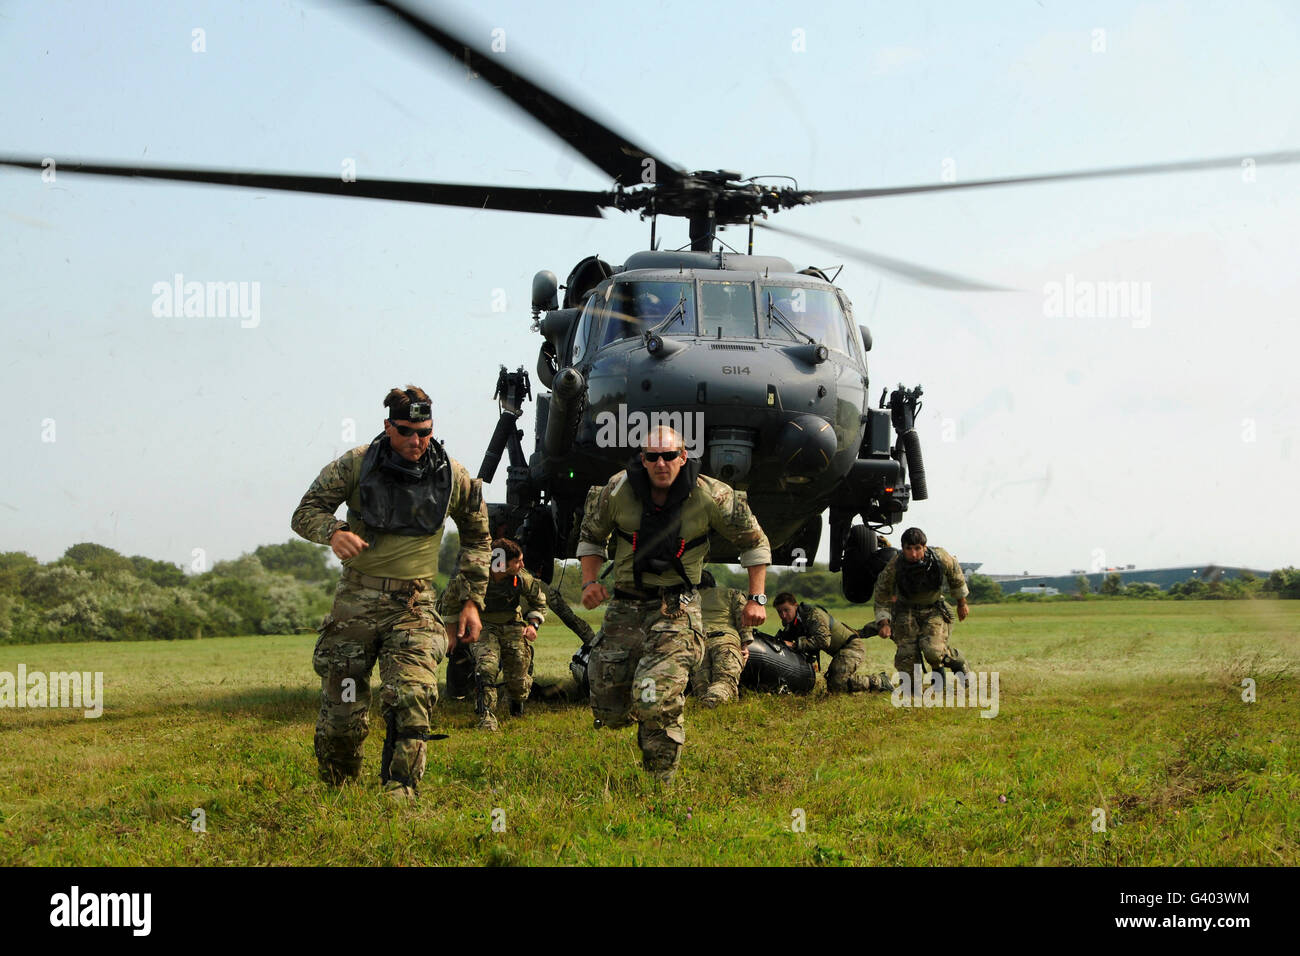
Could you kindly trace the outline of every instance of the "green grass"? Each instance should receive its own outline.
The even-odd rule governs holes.
[[[1125,602],[978,606],[954,639],[976,669],[1000,672],[1000,714],[984,720],[976,709],[895,709],[886,695],[814,699],[754,695],[718,712],[687,708],[687,747],[676,786],[659,792],[641,770],[633,730],[594,732],[585,706],[533,705],[524,720],[506,720],[497,736],[476,732],[469,703],[443,701],[440,725],[452,738],[432,745],[419,803],[392,807],[379,796],[377,778],[383,723],[373,714],[363,783],[333,791],[316,780],[312,741],[318,686],[309,662],[314,635],[156,643],[0,647],[0,671],[103,670],[106,711],[95,721],[68,710],[0,710],[0,864],[273,864],[884,864],[1295,865],[1300,863],[1300,724],[1296,685],[1300,655],[1300,602]],[[548,627],[538,645],[538,675],[558,678],[577,642],[566,630]],[[873,640],[871,666],[892,671],[892,643]],[[831,609],[853,625],[867,619],[867,609]],[[1241,701],[1243,677],[1257,681],[1257,703]],[[194,808],[205,810],[207,833],[191,831]],[[1093,832],[1094,807],[1106,811],[1106,832]],[[504,811],[505,832],[492,831],[493,808]],[[795,810],[803,810],[806,833],[791,830]]]

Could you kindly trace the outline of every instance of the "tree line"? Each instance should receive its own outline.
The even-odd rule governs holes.
[[[216,636],[302,632],[314,629],[328,611],[340,570],[331,564],[329,549],[294,538],[282,544],[264,545],[233,560],[219,562],[203,573],[187,574],[177,564],[124,554],[95,543],[74,544],[57,560],[44,564],[25,552],[0,552],[0,644],[204,638]],[[1208,599],[1300,598],[1300,570],[1289,566],[1261,578],[1246,572],[1239,577],[1209,582],[1191,578],[1164,591],[1150,581],[1124,584],[1119,574],[1108,574],[1094,596],[1086,575],[1076,578],[1074,593],[1050,597],[1002,593],[1000,585],[984,574],[967,575],[971,603],[1078,600],[1083,598]],[[808,603],[841,603],[840,575],[812,566],[802,570],[773,568],[766,585],[770,597],[787,590]],[[554,581],[575,608],[580,602],[581,574],[576,566],[557,565]],[[454,569],[459,543],[454,531],[443,536],[438,587],[445,586],[447,572]],[[717,564],[709,566],[719,586],[748,590],[746,572]]]
[[[44,564],[25,552],[0,552],[0,644],[28,644],[58,642],[192,639],[215,636],[288,633],[314,629],[328,611],[339,572],[329,566],[329,549],[299,539],[280,544],[262,546],[233,560],[218,562],[206,572],[187,575],[178,565],[137,555],[128,557],[100,544],[82,543],[70,547],[60,559]]]

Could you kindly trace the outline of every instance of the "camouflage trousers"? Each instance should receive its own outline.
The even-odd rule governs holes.
[[[849,640],[833,656],[825,677],[827,690],[832,693],[844,693],[881,691],[893,689],[886,675],[881,673],[871,674],[866,671],[867,641],[864,637],[854,637]]]
[[[377,661],[382,682],[381,711],[394,741],[388,770],[389,778],[414,789],[424,772],[427,754],[423,735],[428,732],[438,693],[435,669],[446,653],[447,637],[436,607],[433,587],[402,592],[382,592],[340,579],[331,613],[325,618],[313,654],[313,667],[321,679],[321,704],[315,732],[315,747],[321,778],[334,784],[360,775],[364,741],[368,734],[372,671]]]
[[[688,591],[689,600],[682,600],[671,617],[660,600],[628,600],[616,598],[611,601],[604,619],[601,639],[593,648],[588,668],[591,707],[598,727],[621,727],[637,721],[639,742],[644,767],[660,780],[670,780],[680,760],[680,749],[685,740],[683,715],[684,693],[692,669],[699,664],[705,650],[698,595]]]
[[[704,653],[700,662],[691,673],[690,681],[692,693],[700,704],[707,707],[713,707],[739,698],[739,681],[744,665],[740,636],[733,631],[715,631],[706,636]]]
[[[891,626],[892,637],[897,646],[894,661],[895,671],[911,675],[914,667],[923,658],[934,671],[946,666],[958,673],[968,672],[969,668],[961,653],[949,644],[952,626],[950,610],[933,605],[913,608],[898,607]]]
[[[497,705],[499,688],[504,685],[515,701],[522,702],[528,698],[533,682],[533,646],[523,635],[524,624],[516,622],[504,624],[484,624],[477,642],[472,645],[476,668],[475,673],[476,682],[482,689],[482,705],[491,713]]]

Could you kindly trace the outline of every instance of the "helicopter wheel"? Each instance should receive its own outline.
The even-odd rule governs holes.
[[[845,544],[842,562],[841,579],[842,591],[846,599],[853,603],[864,603],[870,600],[874,586],[874,576],[871,572],[871,557],[876,548],[876,539],[874,531],[866,525],[856,524],[850,528]]]

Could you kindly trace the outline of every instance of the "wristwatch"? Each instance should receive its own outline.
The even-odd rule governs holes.
[[[756,603],[761,606],[765,606],[767,602],[767,597],[765,593],[758,594],[752,594],[748,595],[748,600]]]

